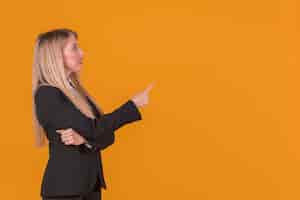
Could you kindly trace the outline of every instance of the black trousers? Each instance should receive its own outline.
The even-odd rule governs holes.
[[[97,182],[93,190],[94,191],[89,192],[86,196],[72,195],[74,196],[64,196],[46,197],[42,197],[42,200],[102,200],[102,195],[100,185],[100,184],[97,180]]]

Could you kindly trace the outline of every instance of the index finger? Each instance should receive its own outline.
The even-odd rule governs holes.
[[[154,85],[154,82],[152,82],[152,83],[148,85],[146,89],[143,91],[148,92],[153,88]]]

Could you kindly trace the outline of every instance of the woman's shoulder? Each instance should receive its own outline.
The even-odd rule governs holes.
[[[44,84],[39,86],[38,87],[35,92],[34,99],[35,97],[35,101],[41,101],[39,100],[46,101],[51,101],[55,99],[63,97],[61,95],[62,91],[57,87],[52,85]]]
[[[56,86],[48,84],[41,84],[37,87],[36,91],[37,89],[37,91],[42,89],[45,90],[43,89],[50,90],[61,90]]]

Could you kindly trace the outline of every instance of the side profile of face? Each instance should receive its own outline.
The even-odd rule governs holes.
[[[69,76],[69,74],[73,72],[77,72],[81,69],[83,61],[83,53],[81,49],[80,49],[77,41],[74,35],[70,35],[66,40],[66,43],[63,49],[63,54],[64,64],[67,72],[67,76]]]

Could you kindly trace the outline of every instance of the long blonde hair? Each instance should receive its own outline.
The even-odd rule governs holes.
[[[44,33],[40,33],[37,38],[34,45],[34,53],[32,73],[32,98],[33,118],[33,122],[35,137],[35,147],[43,147],[47,138],[45,132],[45,131],[37,119],[35,104],[34,98],[36,90],[42,85],[48,85],[56,87],[60,89],[75,105],[82,113],[91,118],[95,118],[90,106],[89,105],[85,96],[88,96],[93,103],[101,114],[103,114],[103,112],[96,104],[92,97],[82,85],[80,80],[80,76],[79,72],[72,72],[68,78],[66,74],[63,57],[63,48],[65,44],[67,38],[72,34],[78,39],[78,35],[75,31],[68,29],[54,29]],[[70,80],[72,84],[76,90],[79,95],[73,95],[72,91],[70,88],[70,84]]]

